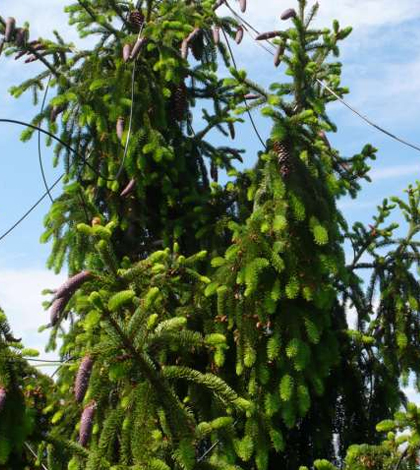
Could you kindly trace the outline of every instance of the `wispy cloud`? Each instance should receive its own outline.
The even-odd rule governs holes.
[[[392,166],[387,167],[383,168],[379,168],[371,171],[370,175],[373,181],[374,182],[382,180],[394,179],[396,178],[408,176],[412,177],[412,179],[420,178],[420,157],[419,159],[419,163],[415,164],[411,164]]]
[[[4,269],[0,269],[0,304],[5,311],[10,323],[15,336],[22,337],[25,346],[42,349],[46,342],[48,337],[48,332],[38,333],[38,328],[49,321],[47,312],[43,311],[42,302],[46,299],[41,295],[42,289],[54,287],[61,284],[64,279],[63,276],[57,276],[51,272],[43,269],[28,269],[24,270]]]

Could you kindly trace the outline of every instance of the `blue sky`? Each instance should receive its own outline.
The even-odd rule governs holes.
[[[420,144],[420,0],[321,0],[321,10],[316,22],[321,26],[329,26],[335,17],[343,26],[352,25],[355,30],[343,45],[341,59],[344,64],[343,84],[352,88],[347,100],[377,122],[403,137]],[[0,243],[0,303],[6,310],[17,335],[23,337],[27,344],[41,349],[46,337],[36,332],[39,325],[46,321],[47,317],[41,306],[41,289],[59,284],[65,275],[58,278],[44,268],[49,249],[39,244],[43,217],[48,208],[48,199],[11,235]],[[338,103],[331,106],[331,113],[340,131],[330,139],[347,156],[359,152],[367,141],[379,148],[378,159],[373,165],[372,176],[374,182],[365,185],[363,193],[357,201],[342,201],[340,206],[350,221],[369,221],[383,198],[391,194],[400,194],[407,185],[418,178],[420,171],[420,154],[393,141],[369,127]],[[0,233],[7,229],[44,191],[37,162],[36,139],[25,145],[19,141],[20,128],[0,124]],[[3,0],[0,13],[5,17],[14,15],[20,24],[27,19],[31,24],[31,38],[50,36],[53,28],[63,32],[66,38],[77,41],[77,35],[67,24],[67,17],[62,11],[67,0]],[[0,117],[29,119],[36,110],[32,106],[30,96],[16,100],[8,95],[8,88],[34,73],[38,65],[27,65],[12,58],[1,57],[0,78]],[[283,81],[282,69],[273,69],[271,56],[254,44],[246,36],[243,45],[234,48],[239,67],[247,67],[250,78],[266,86],[272,81]],[[248,0],[248,10],[244,17],[261,31],[283,27],[278,17],[284,9],[294,5],[296,0]],[[251,163],[260,148],[259,142],[247,121],[237,132],[237,144],[247,149],[247,163]],[[264,138],[269,134],[270,122],[255,112],[255,119]],[[58,171],[51,168],[51,151],[47,149],[44,154],[49,182],[58,175]],[[231,5],[237,7],[235,0],[231,0]]]

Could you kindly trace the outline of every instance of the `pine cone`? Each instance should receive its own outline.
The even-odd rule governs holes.
[[[139,31],[141,28],[144,22],[145,18],[142,12],[138,10],[134,10],[130,12],[128,19],[129,23],[135,28]]]
[[[55,298],[58,299],[64,297],[69,297],[85,282],[91,277],[91,271],[83,271],[68,279],[55,293]]]
[[[283,142],[276,141],[273,145],[273,151],[277,154],[280,171],[283,177],[286,177],[291,173],[293,164],[289,146],[286,142],[282,141]]]
[[[16,44],[18,47],[22,47],[26,45],[27,40],[28,36],[28,30],[24,28],[20,28],[16,29]]]
[[[0,41],[0,57],[3,51],[5,41],[4,38],[1,38]]]
[[[146,41],[146,39],[142,37],[138,39],[134,45],[130,55],[130,59],[135,60],[137,57]]]
[[[83,400],[86,393],[88,387],[93,365],[93,360],[91,356],[85,356],[82,361],[77,374],[75,382],[75,396],[77,403],[81,403]]]
[[[65,108],[63,107],[65,106],[55,106],[51,109],[50,116],[50,120],[53,122],[55,122],[59,114],[63,112]]]
[[[275,37],[280,35],[280,31],[269,31],[271,32],[267,32],[259,34],[256,38],[256,40],[266,40],[271,39]]]
[[[121,141],[124,133],[124,129],[125,121],[124,117],[120,117],[117,119],[116,128],[116,133],[119,140]]]
[[[237,31],[236,33],[235,40],[237,44],[240,44],[242,42],[244,35],[244,30],[242,26],[239,26]]]
[[[181,56],[183,59],[187,59],[188,58],[189,44],[186,38],[182,41],[181,48]]]
[[[219,26],[215,26],[212,31],[214,45],[218,45],[220,41],[220,28]]]
[[[185,83],[181,82],[175,90],[173,97],[173,107],[174,111],[175,119],[180,122],[185,120],[187,112],[188,107],[187,94],[187,89]]]
[[[285,52],[285,45],[286,44],[282,43],[278,46],[276,53],[274,57],[274,63],[275,67],[278,67],[280,64],[283,56]]]
[[[136,180],[135,179],[131,179],[130,181],[120,194],[120,197],[126,197],[130,194],[132,193],[135,188],[136,184]]]
[[[124,62],[128,62],[130,60],[131,50],[132,48],[130,44],[125,44],[123,48],[123,58]]]
[[[212,161],[210,167],[210,173],[213,180],[214,181],[217,183],[218,181],[218,168],[216,163]]]
[[[54,300],[51,306],[50,313],[50,322],[52,326],[56,325],[70,298],[71,297],[61,297]]]
[[[189,42],[191,46],[191,50],[195,60],[200,61],[202,58],[204,50],[204,43],[203,32],[200,28]]]
[[[240,9],[242,13],[245,13],[246,12],[247,4],[246,0],[240,0]]]
[[[281,14],[281,20],[287,20],[291,18],[295,18],[297,15],[296,11],[292,8],[290,8],[286,10]]]
[[[93,425],[93,421],[96,408],[96,403],[94,402],[84,408],[81,418],[79,434],[79,444],[84,447],[86,447],[91,435]]]
[[[5,31],[5,35],[4,36],[5,42],[9,42],[12,40],[15,30],[16,21],[15,18],[9,17],[6,21]]]
[[[0,388],[0,413],[1,413],[5,405],[5,403],[7,395],[5,388],[1,387]]]

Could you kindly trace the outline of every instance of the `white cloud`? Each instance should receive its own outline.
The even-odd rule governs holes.
[[[45,344],[46,344],[49,332],[38,333],[38,328],[42,325],[47,324],[49,320],[48,313],[42,308],[42,302],[46,299],[41,295],[42,289],[58,287],[64,280],[64,276],[57,276],[51,272],[43,269],[24,269],[20,270],[8,269],[0,269],[0,304],[6,313],[14,334],[17,337],[21,337],[25,346],[37,349],[42,353]],[[46,357],[45,352],[41,356]]]
[[[417,3],[410,0],[401,0],[397,2],[393,0],[320,0],[320,8],[317,20],[319,24],[327,25],[331,23],[333,19],[337,19],[344,25],[351,25],[357,28],[377,26],[393,25],[401,23],[407,20],[420,17],[420,10]],[[248,8],[244,17],[252,22],[256,27],[267,28],[277,28],[285,24],[279,18],[283,10],[290,7],[296,7],[297,2],[293,0],[280,2],[277,0],[248,0]],[[232,1],[229,3],[239,12],[236,2]],[[315,4],[313,0],[310,4]],[[226,11],[221,8],[220,11]]]
[[[370,175],[374,183],[376,181],[383,180],[392,179],[405,176],[410,176],[414,179],[415,178],[420,178],[420,160],[419,163],[415,164],[400,165],[394,166],[390,166],[385,168],[381,168],[371,171]]]

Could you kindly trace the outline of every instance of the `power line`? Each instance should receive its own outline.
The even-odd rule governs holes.
[[[341,103],[361,119],[369,125],[384,134],[398,142],[415,150],[420,152],[420,146],[413,144],[389,131],[374,122],[351,105],[330,88],[325,82],[317,78],[316,79],[317,83],[318,83]],[[225,4],[227,7],[242,24],[242,26],[247,26],[257,35],[261,33],[255,28],[233,9],[226,0]],[[273,56],[274,52],[270,51],[266,48],[254,37],[249,32],[246,27],[244,29],[257,44]],[[276,47],[270,40],[266,39],[265,41],[275,48]]]
[[[243,96],[243,100],[245,104],[247,112],[248,115],[253,128],[259,140],[264,148],[265,149],[267,149],[266,145],[260,134],[253,118],[248,104],[245,98],[245,96]],[[236,71],[238,71],[238,70],[235,58],[227,35],[223,28],[222,27],[222,32],[224,36],[230,55],[232,59],[232,62]]]
[[[38,131],[37,148],[38,146],[38,158],[41,174],[45,188],[52,203],[54,203],[54,199],[53,199],[49,190],[44,168],[42,157],[41,142],[41,132]],[[50,74],[46,86],[44,94],[40,111],[41,116],[43,114],[46,101],[49,89],[51,79],[51,75]]]

